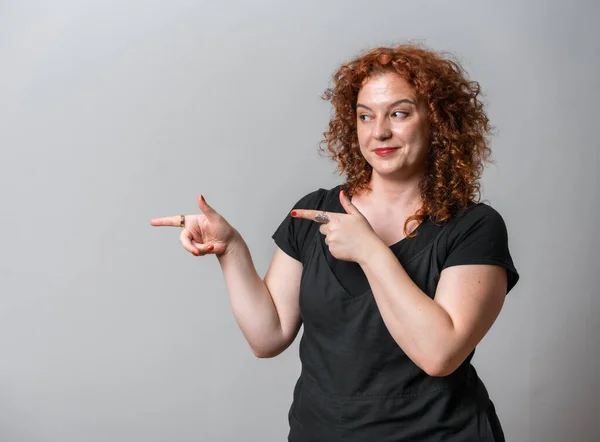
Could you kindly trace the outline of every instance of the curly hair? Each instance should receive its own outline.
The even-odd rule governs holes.
[[[365,80],[386,73],[397,73],[413,88],[418,98],[426,104],[429,124],[430,142],[426,171],[419,185],[422,202],[420,209],[406,220],[404,230],[407,235],[409,221],[415,220],[420,223],[428,217],[438,224],[443,223],[481,197],[479,180],[486,162],[490,162],[489,137],[492,129],[480,98],[481,92],[479,83],[468,80],[463,67],[448,54],[438,53],[414,42],[393,47],[381,47],[373,49],[342,65],[333,76],[333,86],[325,90],[322,99],[332,102],[332,116],[319,148],[324,152],[328,151],[332,159],[337,162],[338,171],[347,177],[343,187],[349,195],[360,190],[371,190],[368,184],[372,174],[372,168],[361,154],[357,134],[357,118],[356,107],[358,94]]]

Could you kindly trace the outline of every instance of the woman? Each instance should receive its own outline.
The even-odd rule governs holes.
[[[253,352],[259,357],[275,357],[287,348],[304,324],[300,350],[302,369],[289,413],[289,441],[504,441],[503,431],[488,393],[470,362],[476,347],[498,316],[506,295],[519,280],[508,249],[507,229],[499,213],[486,204],[477,202],[480,174],[490,152],[488,144],[489,123],[479,98],[479,84],[467,80],[460,65],[426,48],[409,44],[391,48],[377,48],[340,67],[324,97],[332,102],[334,113],[323,143],[346,177],[345,183],[328,190],[321,188],[301,198],[273,235],[278,247],[264,281],[255,271],[248,248],[239,233],[200,196],[199,206],[204,214],[154,219],[152,225],[183,226],[180,238],[184,248],[194,255],[216,254],[221,264],[235,316]]]

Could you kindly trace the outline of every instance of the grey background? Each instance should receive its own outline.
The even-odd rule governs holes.
[[[599,394],[600,274],[595,253],[598,249],[598,124],[600,37],[596,24],[600,10],[597,2],[513,1],[496,2],[312,1],[294,2],[256,1],[13,1],[1,0],[0,7],[0,438],[1,442],[284,441],[287,434],[287,413],[299,367],[296,344],[276,359],[258,360],[253,356],[233,318],[216,258],[193,258],[178,245],[178,229],[152,228],[147,221],[152,217],[195,212],[199,192],[241,232],[249,246],[260,274],[264,275],[275,248],[270,236],[296,200],[310,191],[342,182],[331,162],[316,151],[329,117],[329,105],[319,98],[336,67],[369,47],[417,39],[435,48],[455,52],[486,93],[490,118],[498,129],[492,148],[496,164],[485,169],[483,197],[503,214],[509,229],[511,251],[522,277],[492,330],[480,344],[474,363],[493,397],[509,442],[599,441]]]

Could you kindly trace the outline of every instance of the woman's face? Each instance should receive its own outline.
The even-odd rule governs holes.
[[[415,91],[403,78],[393,73],[387,73],[366,79],[359,92],[357,103],[357,133],[361,153],[377,174],[390,177],[405,178],[424,173],[429,143],[427,112],[424,103],[417,102]]]

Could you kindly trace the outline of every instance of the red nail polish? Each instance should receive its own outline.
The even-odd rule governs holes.
[[[214,249],[214,244],[213,246],[212,244],[208,246],[208,250],[211,251]]]
[[[291,216],[296,216],[297,214],[298,213],[294,210],[292,211],[291,212]]]

